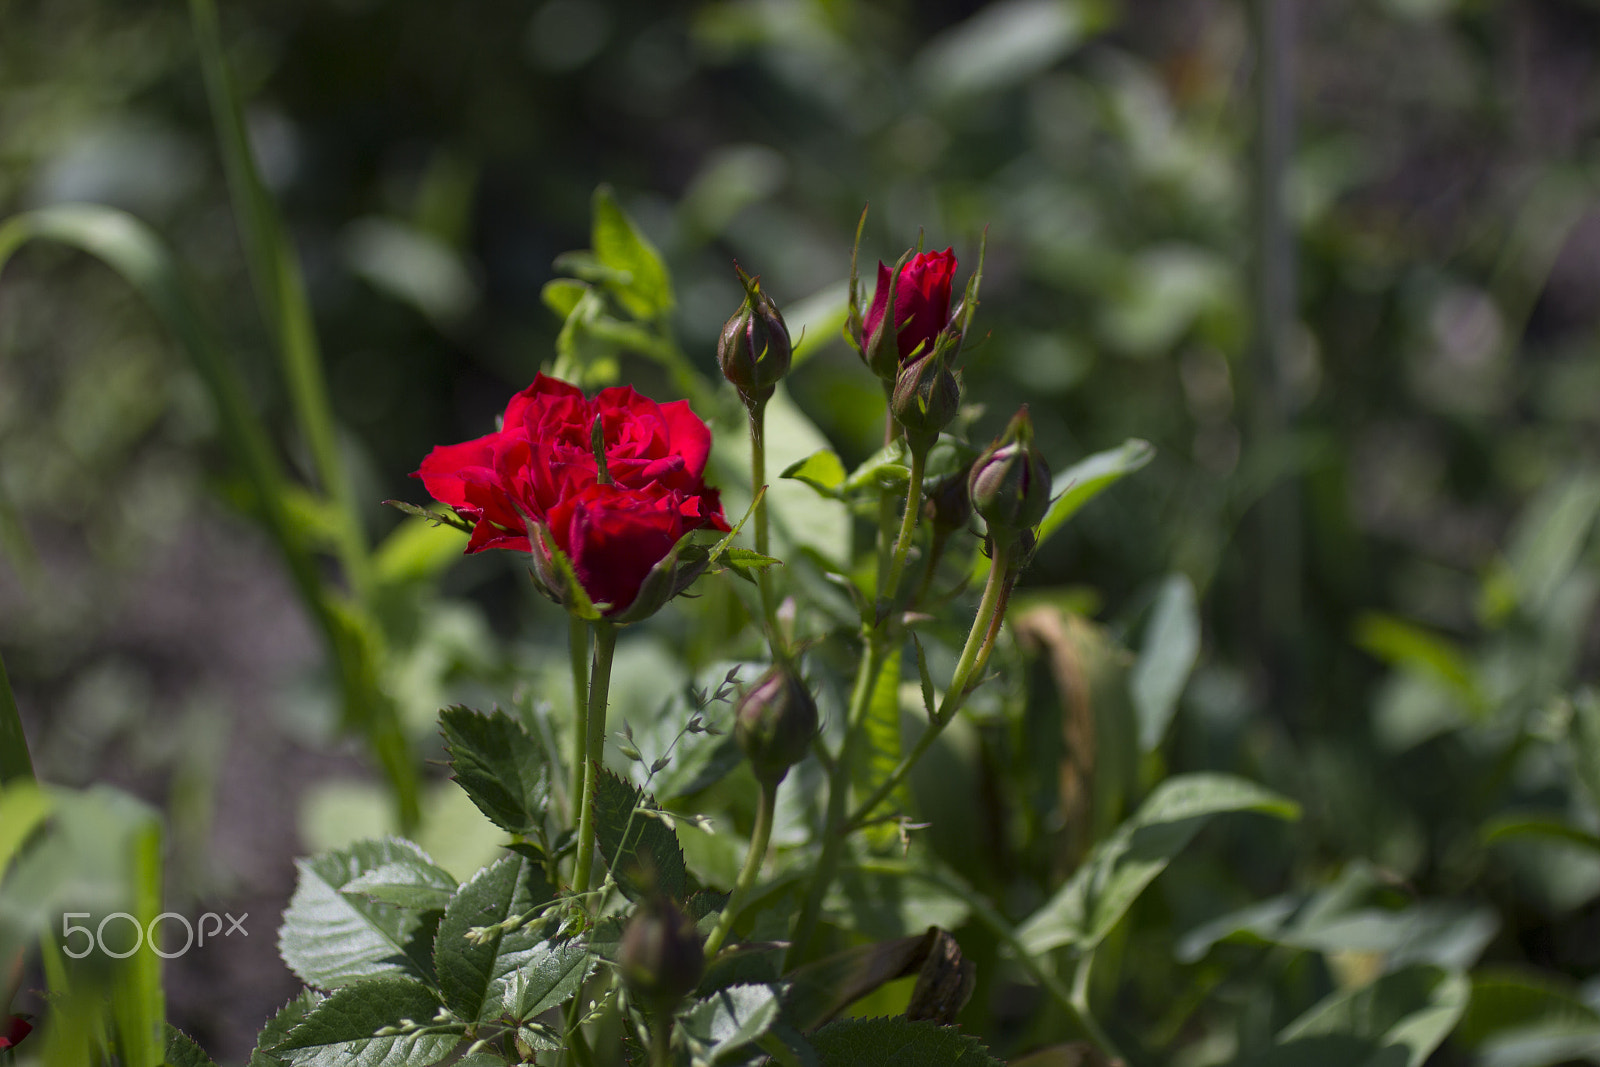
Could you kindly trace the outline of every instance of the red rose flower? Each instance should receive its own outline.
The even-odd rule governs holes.
[[[532,552],[527,523],[548,527],[550,539],[570,560],[590,600],[609,605],[607,614],[619,613],[632,602],[649,570],[664,558],[683,535],[701,528],[728,530],[717,492],[702,481],[712,439],[709,430],[683,400],[660,405],[627,387],[606,388],[591,400],[573,385],[542,375],[509,401],[500,430],[476,440],[434,448],[416,473],[431,495],[474,524],[468,554],[495,547]],[[595,420],[600,419],[608,483],[602,481],[591,441]]]
[[[919,253],[910,259],[901,270],[895,289],[895,322],[898,326],[897,345],[900,362],[904,363],[915,354],[925,355],[932,351],[935,339],[949,323],[952,282],[958,264],[951,247],[942,252]],[[863,347],[874,334],[885,315],[891,281],[891,269],[879,261],[876,290],[863,322]]]
[[[14,1015],[8,1017],[0,1018],[0,1050],[13,1048],[31,1033],[33,1026],[27,1019]]]

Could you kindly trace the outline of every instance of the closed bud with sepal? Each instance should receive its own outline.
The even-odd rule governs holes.
[[[1051,475],[1047,462],[1034,446],[1032,424],[1024,404],[1001,436],[979,455],[969,474],[968,489],[973,509],[986,521],[991,535],[1010,535],[1036,526],[1048,510],[1051,494]]]
[[[790,767],[805,757],[818,730],[819,720],[815,701],[792,666],[779,664],[770,669],[740,698],[735,715],[735,737],[759,782],[775,785],[785,777]]]

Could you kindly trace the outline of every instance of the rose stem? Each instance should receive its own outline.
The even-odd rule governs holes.
[[[589,629],[586,621],[576,614],[570,614],[569,619],[569,640],[570,664],[573,686],[574,718],[574,756],[567,791],[568,820],[576,821],[578,801],[577,791],[583,779],[587,752],[587,717],[588,689],[586,676],[589,651]]]
[[[879,630],[869,630],[866,636],[866,648],[854,683],[843,748],[829,776],[829,800],[823,846],[796,924],[785,962],[785,971],[801,959],[815,931],[823,899],[836,873],[846,836],[842,831],[848,815],[848,794],[852,771],[877,678],[888,658],[887,643]]]
[[[656,1012],[651,1020],[650,1032],[651,1046],[651,1067],[672,1067],[671,1048],[671,1034],[673,1019],[670,1011],[663,1010]]]
[[[603,760],[608,691],[616,633],[615,625],[604,619],[594,621],[594,658],[586,711],[585,741],[586,747],[583,770],[577,853],[573,885],[576,893],[582,894],[588,891],[594,850],[594,797],[598,768]]]
[[[921,500],[926,461],[926,450],[913,448],[911,452],[911,463],[907,497],[897,540],[894,545],[893,556],[888,578],[880,593],[879,612],[885,611],[895,598],[908,556],[915,530],[916,522],[921,513]]]
[[[704,954],[708,960],[716,953],[731,931],[739,912],[756,881],[767,854],[774,817],[778,782],[762,782],[759,804],[748,853],[729,900],[723,909],[717,924],[705,943]]]
[[[1014,541],[1008,537],[1004,542],[996,538],[988,580],[970,632],[948,687],[932,722],[918,739],[913,748],[873,792],[841,826],[842,836],[860,828],[878,805],[888,797],[925,753],[952,719],[967,695],[968,686],[993,644],[998,631],[998,620],[1002,618],[1009,589],[1010,552]]]
[[[756,499],[754,519],[756,552],[764,556],[769,554],[769,533],[766,495],[761,492],[766,483],[765,444],[764,428],[766,400],[762,398],[749,408],[749,420],[752,455],[752,494]],[[786,659],[785,643],[777,622],[776,607],[768,567],[757,568],[757,581],[768,642],[775,660]]]
[[[909,603],[914,606],[921,603],[931,590],[942,555],[949,537],[950,529],[936,524],[932,533],[925,569],[916,589]]]

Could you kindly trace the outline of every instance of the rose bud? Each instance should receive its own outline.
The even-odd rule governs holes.
[[[936,441],[940,432],[953,420],[959,411],[961,396],[960,382],[942,353],[922,357],[900,370],[890,402],[890,408],[896,421],[904,429],[908,445],[914,453],[925,453]]]
[[[725,324],[719,337],[717,355],[722,373],[737,389],[747,408],[763,402],[771,396],[776,385],[788,372],[792,357],[791,340],[782,316],[772,299],[760,289],[759,277],[753,279],[736,267],[746,294],[744,304]]]
[[[735,712],[735,736],[759,783],[774,785],[782,781],[790,767],[805,757],[819,728],[818,712],[814,700],[791,666],[775,665],[741,697]]]
[[[8,1017],[0,1017],[0,1051],[13,1048],[31,1033],[33,1029],[31,1022],[26,1017],[19,1015],[12,1015]]]
[[[972,514],[968,485],[969,470],[962,470],[938,482],[928,493],[924,509],[924,514],[937,530],[954,531],[966,526]]]
[[[1002,436],[987,448],[974,463],[969,476],[968,489],[973,508],[987,523],[991,534],[1015,532],[1033,527],[1042,519],[1049,506],[1051,491],[1051,475],[1047,463],[1033,446],[1031,422],[1024,404]]]
[[[932,353],[936,340],[951,322],[950,304],[952,283],[957,264],[952,248],[941,252],[918,253],[892,271],[880,261],[873,299],[863,319],[858,346],[867,365],[886,382],[895,382],[903,365]],[[892,288],[893,292],[893,320],[887,318]]]
[[[619,950],[618,963],[622,979],[633,997],[644,1006],[654,1011],[669,1011],[698,985],[704,970],[703,947],[693,921],[667,898],[644,900],[627,925]]]

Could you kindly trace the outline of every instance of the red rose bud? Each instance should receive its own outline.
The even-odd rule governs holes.
[[[618,966],[625,985],[638,1002],[654,1011],[669,1011],[698,985],[704,970],[703,946],[693,923],[671,900],[662,898],[643,901],[626,927],[619,951]]]
[[[951,289],[957,261],[951,248],[941,252],[918,253],[893,272],[880,261],[875,292],[862,324],[861,351],[870,368],[886,381],[895,380],[901,366],[919,355],[931,355],[937,338],[950,323]],[[891,350],[887,342],[891,324],[885,321],[892,289],[894,310],[893,321],[895,344]]]
[[[940,433],[958,414],[961,398],[960,381],[950,369],[943,353],[920,357],[900,370],[890,402],[890,408],[896,421],[904,430],[911,451],[925,453],[937,439]]]
[[[986,520],[991,534],[1016,532],[1033,527],[1042,519],[1049,506],[1051,491],[1051,474],[1046,462],[1033,446],[1031,422],[1024,404],[1002,436],[987,448],[974,463],[969,476],[968,489],[973,509]]]
[[[725,324],[719,338],[717,353],[719,365],[724,375],[737,389],[748,409],[772,396],[776,384],[789,372],[792,356],[791,340],[782,316],[772,299],[760,289],[759,277],[752,279],[736,267],[746,294],[744,305]]]
[[[33,1026],[26,1018],[16,1015],[0,1018],[0,1050],[13,1048],[32,1032]]]
[[[776,664],[742,696],[735,711],[735,738],[747,758],[758,781],[775,785],[785,777],[790,767],[805,757],[819,728],[818,712],[814,700],[792,668]]]

